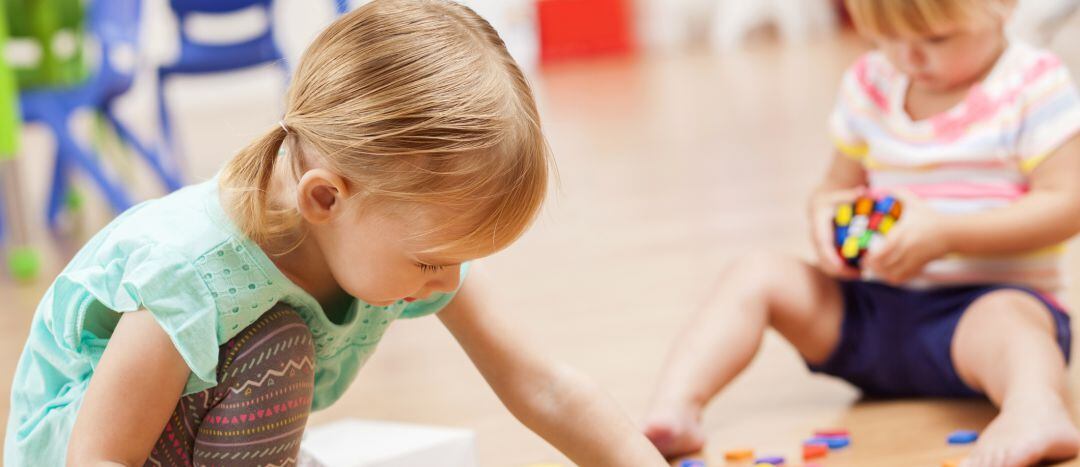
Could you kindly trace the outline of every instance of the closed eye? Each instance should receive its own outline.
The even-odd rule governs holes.
[[[424,273],[434,273],[439,272],[446,268],[446,266],[440,266],[432,265],[418,262],[414,264]]]

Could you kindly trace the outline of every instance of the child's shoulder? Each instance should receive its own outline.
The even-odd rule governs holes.
[[[217,184],[216,179],[186,187],[163,197],[143,202],[120,215],[94,237],[84,248],[86,255],[79,255],[87,259],[131,252],[137,249],[144,249],[156,256],[169,256],[177,260],[193,261],[234,238],[235,232],[223,217],[217,199]]]
[[[996,86],[1000,87],[999,91],[1019,90],[1052,82],[1071,81],[1067,66],[1057,54],[1052,51],[1020,42],[1015,42],[1009,46],[1008,50],[1002,57],[996,67],[992,82],[986,84],[991,87]]]
[[[901,73],[896,69],[880,51],[874,50],[865,53],[858,58],[848,67],[843,76],[839,91],[843,100],[856,107],[873,107],[883,112],[887,112],[890,107],[888,100],[894,93],[893,87],[899,84],[898,78],[902,77]]]

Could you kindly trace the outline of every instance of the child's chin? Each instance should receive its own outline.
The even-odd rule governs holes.
[[[963,90],[964,88],[969,86],[969,81],[965,80],[958,81],[935,78],[928,78],[926,79],[916,80],[923,89],[933,92],[949,92]]]

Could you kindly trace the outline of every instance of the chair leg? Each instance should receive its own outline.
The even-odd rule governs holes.
[[[157,106],[159,119],[160,139],[159,153],[166,166],[170,166],[174,174],[184,173],[184,169],[182,161],[182,152],[175,140],[165,91],[166,83],[165,75],[158,73],[157,94]]]
[[[59,137],[57,137],[57,147],[54,162],[52,182],[46,212],[46,218],[49,229],[55,232],[58,227],[58,217],[65,204],[70,182],[66,157],[64,151],[60,148]]]
[[[174,191],[182,187],[179,175],[171,171],[165,167],[164,162],[160,153],[148,147],[141,142],[127,126],[120,122],[111,108],[106,107],[103,112],[107,120],[113,127],[122,141],[133,148],[149,165],[153,171],[157,174],[169,192]]]
[[[70,130],[66,122],[60,122],[57,135],[58,146],[66,159],[77,165],[88,174],[101,190],[112,207],[118,212],[125,211],[133,205],[127,193],[105,173],[97,158],[78,145],[71,136]]]

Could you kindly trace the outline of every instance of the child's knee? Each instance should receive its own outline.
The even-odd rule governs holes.
[[[1012,289],[1003,289],[983,295],[969,306],[961,320],[960,328],[973,327],[979,328],[979,334],[984,334],[987,327],[1000,327],[1004,329],[1015,329],[1026,324],[1035,326],[1050,331],[1054,331],[1054,321],[1046,305],[1028,292]]]
[[[736,282],[737,287],[742,293],[757,297],[768,298],[774,292],[784,288],[784,282],[792,276],[791,272],[795,269],[804,266],[798,260],[785,255],[769,252],[755,252],[744,254],[731,263],[727,277],[723,280],[732,280]]]
[[[243,381],[273,378],[277,384],[290,380],[300,383],[313,381],[314,351],[311,333],[306,323],[296,310],[280,302],[222,347],[219,362],[219,379],[221,383]]]

